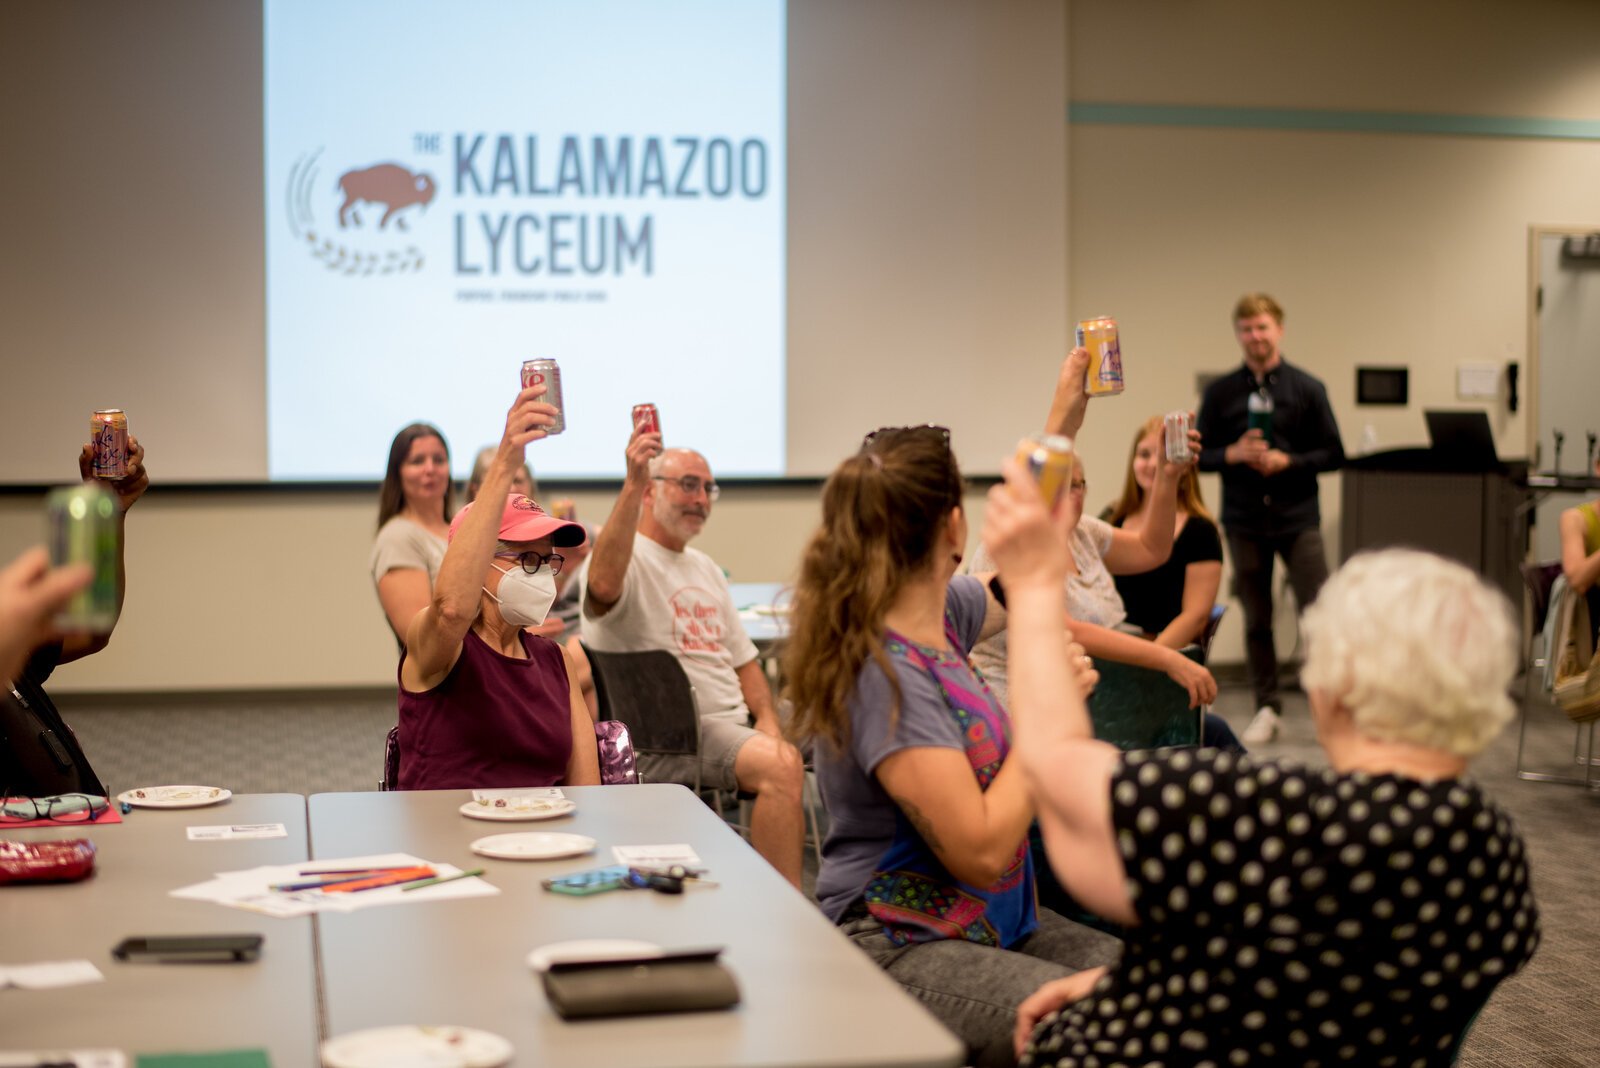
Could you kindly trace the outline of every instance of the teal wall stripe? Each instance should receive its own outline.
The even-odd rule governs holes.
[[[1600,121],[1504,117],[1494,116],[1301,109],[1095,103],[1074,102],[1068,106],[1069,123],[1091,125],[1152,125],[1209,128],[1365,132],[1574,140],[1600,140]]]

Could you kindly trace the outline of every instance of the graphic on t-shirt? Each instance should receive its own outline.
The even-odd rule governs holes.
[[[720,609],[720,601],[710,592],[700,587],[688,586],[680,589],[668,599],[672,610],[674,638],[680,651],[686,653],[721,653],[723,649],[724,623]]]

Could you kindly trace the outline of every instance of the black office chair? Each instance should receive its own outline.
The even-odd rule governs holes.
[[[602,652],[583,645],[591,667],[601,720],[618,720],[627,725],[636,754],[695,758],[692,788],[719,812],[725,811],[722,791],[705,787],[699,774],[699,718],[694,689],[675,656],[664,649],[633,652]]]
[[[692,789],[747,838],[750,819],[747,805],[755,796],[742,790],[731,792],[704,785],[699,772],[699,718],[694,689],[675,656],[667,651],[601,652],[584,645],[591,667],[601,720],[617,719],[627,724],[637,754],[696,757]],[[803,790],[803,803],[809,827],[808,839],[820,863],[821,825],[817,803],[809,786]]]

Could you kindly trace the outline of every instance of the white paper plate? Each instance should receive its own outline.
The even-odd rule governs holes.
[[[508,799],[503,806],[492,802],[467,801],[458,809],[462,815],[475,819],[491,821],[535,821],[555,818],[575,811],[576,804],[568,798],[548,800]]]
[[[552,964],[573,961],[597,961],[638,958],[659,955],[662,949],[659,945],[645,941],[621,939],[586,939],[551,944],[531,950],[527,958],[528,967],[537,972],[547,971]]]
[[[216,787],[193,785],[167,785],[137,788],[118,794],[117,800],[135,807],[180,809],[202,807],[227,801],[232,795],[230,790]]]
[[[515,1050],[510,1042],[498,1035],[480,1030],[449,1026],[414,1026],[409,1025],[370,1029],[335,1037],[323,1043],[320,1049],[324,1068],[497,1068],[510,1062]]]
[[[594,839],[582,835],[538,832],[521,832],[488,836],[471,842],[470,848],[474,853],[492,858],[522,860],[566,858],[593,852],[596,843]]]

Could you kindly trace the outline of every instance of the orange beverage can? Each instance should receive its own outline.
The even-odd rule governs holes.
[[[1073,440],[1062,435],[1044,435],[1037,438],[1026,438],[1019,442],[1016,459],[1025,466],[1038,484],[1041,496],[1048,508],[1054,509],[1070,482],[1075,463]]]
[[[1103,396],[1121,393],[1125,388],[1117,322],[1111,317],[1099,317],[1078,322],[1076,330],[1077,346],[1088,349],[1090,358],[1086,376],[1085,392],[1091,396]]]
[[[110,480],[122,479],[126,476],[129,456],[128,433],[128,421],[125,413],[119,409],[96,410],[91,416],[90,429],[93,451],[92,472],[96,478]]]

